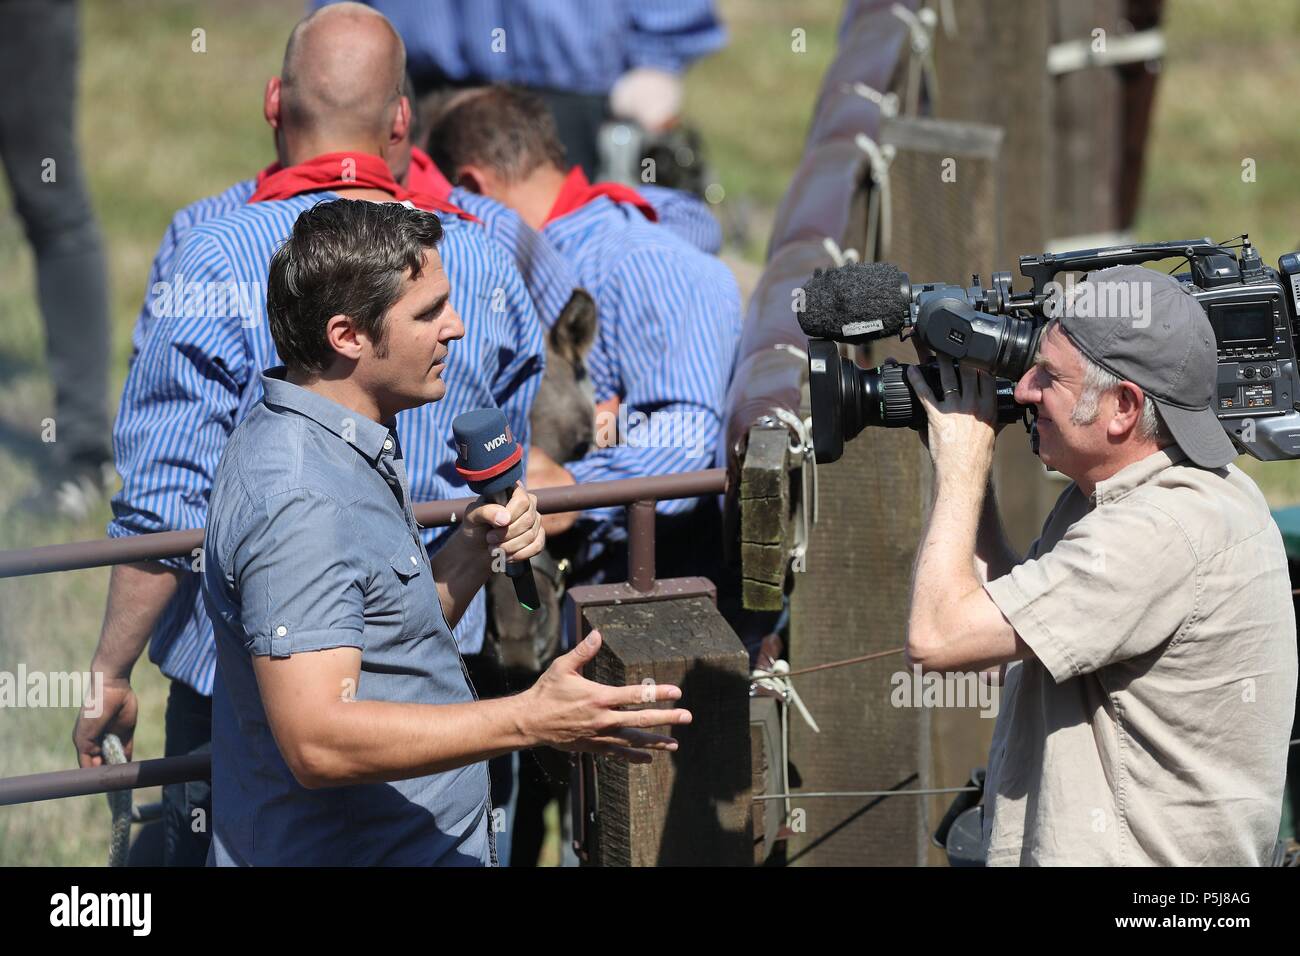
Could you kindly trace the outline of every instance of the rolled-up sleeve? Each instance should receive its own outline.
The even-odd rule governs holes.
[[[1199,562],[1185,533],[1169,515],[1139,500],[1127,499],[1098,508],[1074,524],[1055,546],[985,585],[986,592],[1057,683],[1154,650],[1195,622]]]
[[[249,525],[231,554],[231,571],[241,603],[240,612],[249,652],[256,656],[288,657],[295,653],[347,646],[363,648],[366,586],[370,576],[355,544],[359,537],[344,509],[328,496],[304,488],[273,495],[254,506]]]

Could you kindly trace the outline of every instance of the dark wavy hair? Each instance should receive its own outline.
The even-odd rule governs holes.
[[[326,338],[326,325],[333,315],[345,314],[374,342],[377,356],[385,356],[385,317],[400,296],[405,278],[419,278],[426,250],[435,248],[444,233],[438,216],[397,203],[339,199],[318,204],[300,214],[290,235],[271,258],[267,292],[267,308],[271,333],[281,360],[295,370],[318,373],[328,366],[335,355]]]

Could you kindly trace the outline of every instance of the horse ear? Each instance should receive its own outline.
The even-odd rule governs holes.
[[[593,298],[585,289],[576,287],[550,331],[548,337],[550,348],[576,366],[581,362],[593,343],[598,324],[597,308]]]

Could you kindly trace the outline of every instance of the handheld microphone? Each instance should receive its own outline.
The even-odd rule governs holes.
[[[797,317],[802,331],[811,338],[820,338],[855,344],[898,335],[911,321],[912,288],[908,276],[889,262],[852,263],[828,270],[818,269],[804,285],[804,308]]]
[[[492,502],[504,505],[510,498],[514,484],[523,477],[522,459],[523,449],[514,439],[504,414],[499,408],[483,408],[459,414],[453,421],[453,432],[458,453],[456,470],[467,482],[471,490]],[[519,603],[529,611],[535,611],[541,604],[529,559],[506,564],[506,573],[512,580]]]

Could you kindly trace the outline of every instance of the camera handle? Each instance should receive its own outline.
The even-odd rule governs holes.
[[[1215,254],[1234,256],[1232,251],[1213,242],[1208,236],[1201,239],[1115,246],[1053,254],[1026,255],[1019,258],[1021,273],[1032,281],[1034,296],[1043,295],[1046,286],[1060,271],[1086,271],[1120,265],[1133,265],[1174,257],[1192,258]]]

